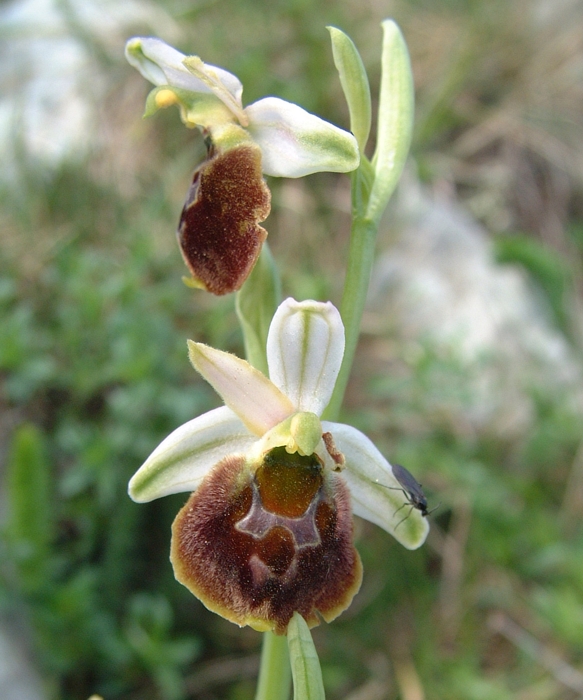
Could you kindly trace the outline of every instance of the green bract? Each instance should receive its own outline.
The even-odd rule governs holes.
[[[401,31],[394,21],[386,20],[382,23],[383,33],[383,43],[381,63],[382,67],[378,117],[377,143],[372,162],[374,170],[374,180],[370,194],[366,215],[368,219],[375,221],[379,220],[400,177],[411,144],[414,106],[414,86],[408,50]]]
[[[328,27],[331,37],[334,61],[348,105],[350,114],[351,130],[357,140],[361,153],[363,153],[369,136],[371,125],[371,101],[370,88],[365,68],[359,53],[351,39],[342,31],[334,27]]]
[[[288,627],[288,643],[294,690],[294,700],[325,700],[325,694],[321,670],[316,650],[308,627],[301,615],[295,613]]]

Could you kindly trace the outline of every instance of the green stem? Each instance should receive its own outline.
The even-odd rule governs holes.
[[[283,635],[276,635],[270,632],[264,634],[258,685],[255,700],[288,700],[290,694],[291,676],[287,638]]]
[[[328,420],[337,420],[349,377],[358,341],[361,321],[366,299],[374,258],[378,224],[374,221],[364,218],[362,213],[364,209],[360,191],[359,173],[353,175],[353,216],[346,277],[340,311],[345,328],[345,352],[340,372],[330,402],[322,417]]]

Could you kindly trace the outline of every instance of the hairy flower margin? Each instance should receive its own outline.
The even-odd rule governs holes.
[[[154,451],[130,481],[129,492],[134,501],[145,502],[176,492],[193,492],[173,524],[171,558],[176,577],[210,609],[241,626],[284,633],[293,614],[298,611],[311,626],[331,620],[347,608],[361,583],[361,563],[353,544],[352,512],[380,526],[410,550],[419,547],[427,537],[428,521],[414,508],[405,521],[398,512],[408,502],[388,462],[365,435],[349,425],[319,420],[334,388],[344,352],[344,329],[338,310],[330,303],[289,299],[281,303],[272,320],[267,343],[269,379],[244,361],[231,354],[189,340],[189,354],[194,367],[220,394],[226,405],[189,421],[169,435]]]

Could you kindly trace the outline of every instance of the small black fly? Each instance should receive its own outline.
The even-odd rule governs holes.
[[[413,509],[419,510],[424,518],[438,508],[440,504],[428,511],[428,506],[427,499],[420,484],[415,479],[411,473],[404,467],[398,464],[393,464],[393,473],[401,487],[386,487],[395,490],[401,490],[407,499],[407,502],[402,505],[396,512],[408,505],[412,506],[409,512],[398,524],[395,529],[410,516]]]

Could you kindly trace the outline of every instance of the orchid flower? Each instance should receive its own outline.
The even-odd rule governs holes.
[[[348,425],[320,420],[331,395],[344,353],[344,328],[338,310],[330,303],[286,299],[273,316],[267,340],[269,379],[241,358],[189,340],[189,356],[196,370],[214,387],[226,404],[178,427],[154,451],[129,482],[129,494],[135,501],[144,502],[177,492],[193,492],[173,523],[171,558],[176,578],[209,608],[240,626],[248,625],[260,631],[284,633],[294,612],[300,613],[310,626],[333,619],[347,608],[361,584],[362,566],[353,542],[352,513],[363,517],[384,529],[410,550],[424,543],[429,523],[415,508],[405,520],[399,512],[409,502],[386,459],[363,433]]]
[[[268,175],[295,178],[322,171],[347,172],[355,169],[359,163],[358,146],[353,135],[309,113],[297,105],[275,97],[267,97],[242,108],[242,85],[236,76],[221,68],[205,63],[197,56],[186,56],[158,38],[132,38],[126,45],[126,57],[130,64],[139,70],[144,77],[158,87],[151,93],[145,114],[150,114],[160,108],[176,104],[180,107],[182,118],[186,126],[199,127],[209,132],[214,142],[224,136],[224,132],[234,134],[233,126],[239,125],[261,149],[263,172]]]
[[[193,277],[192,284],[217,294],[224,294],[239,289],[254,266],[267,233],[258,223],[266,219],[270,210],[270,194],[261,174],[296,178],[320,171],[347,172],[356,169],[359,163],[358,145],[353,135],[309,113],[297,105],[275,97],[266,97],[246,107],[242,105],[242,85],[237,77],[222,68],[206,64],[197,56],[186,56],[157,38],[133,38],[125,45],[128,62],[156,86],[147,99],[145,115],[174,104],[179,107],[182,120],[187,126],[200,128],[205,135],[209,149],[208,158],[195,172],[179,224],[179,238],[183,255]]]

